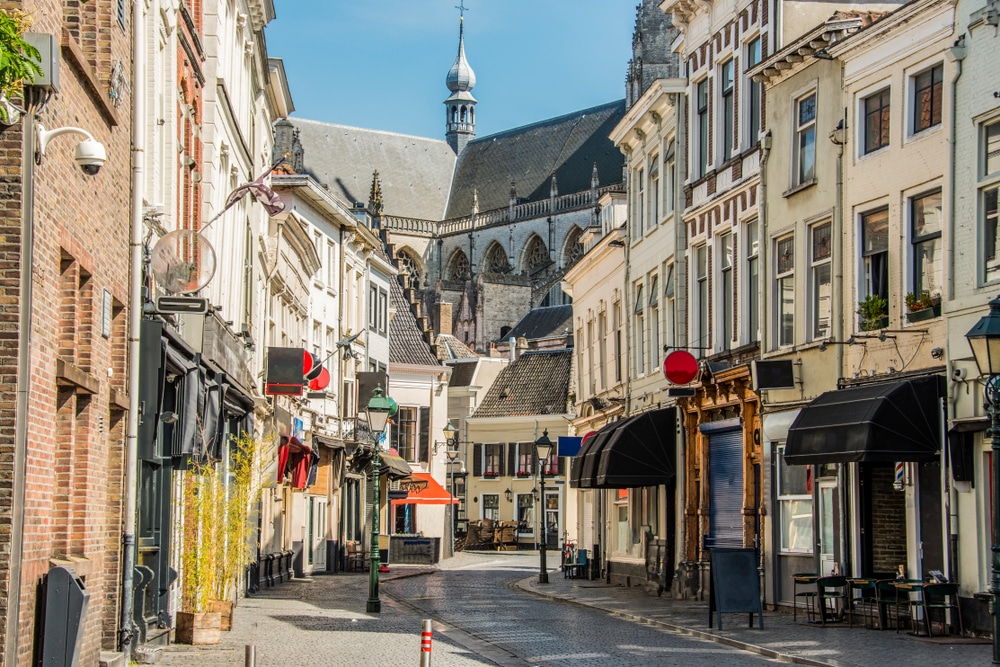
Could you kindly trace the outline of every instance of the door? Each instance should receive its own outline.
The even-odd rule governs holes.
[[[326,548],[327,498],[314,496],[309,498],[309,518],[308,561],[314,571],[326,571]]]
[[[825,576],[833,573],[837,559],[837,549],[839,529],[837,518],[838,489],[836,480],[830,479],[817,482],[818,494],[818,515],[819,523],[817,551],[819,559],[819,572]]]
[[[561,532],[559,492],[552,492],[546,491],[544,507],[544,516],[543,529],[546,548],[551,549],[555,549],[559,548],[559,539]]]

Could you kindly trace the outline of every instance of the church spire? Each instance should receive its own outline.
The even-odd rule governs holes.
[[[457,8],[461,11],[458,55],[446,78],[446,84],[452,94],[445,100],[446,110],[446,138],[449,144],[456,153],[461,153],[467,143],[475,137],[475,106],[477,102],[471,92],[476,82],[475,74],[466,58],[464,43],[464,13],[467,9],[462,1]]]

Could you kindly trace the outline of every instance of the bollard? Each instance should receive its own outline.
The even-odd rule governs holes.
[[[256,663],[255,644],[246,644],[245,647],[245,667],[256,667]]]
[[[432,621],[428,619],[422,620],[421,644],[420,667],[431,667],[432,637]]]

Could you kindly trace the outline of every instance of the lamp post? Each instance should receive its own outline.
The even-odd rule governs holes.
[[[369,613],[380,613],[379,582],[380,555],[379,548],[379,503],[380,445],[379,440],[394,409],[395,403],[389,398],[383,395],[383,390],[377,386],[366,408],[369,426],[373,441],[372,475],[373,481],[373,499],[370,562],[369,595],[365,609]]]
[[[553,448],[553,443],[548,437],[546,428],[540,438],[535,441],[535,450],[540,466],[540,490],[541,502],[540,506],[541,518],[540,528],[541,532],[541,538],[539,546],[539,571],[538,584],[545,584],[549,583],[546,561],[547,524],[545,514],[545,466]]]
[[[993,665],[1000,665],[1000,510],[995,495],[1000,492],[1000,295],[989,303],[990,313],[979,320],[966,335],[981,375],[987,376],[984,394],[990,418],[990,429],[992,456],[992,487],[993,491],[992,506],[992,558],[990,592],[992,599],[990,607],[993,625],[992,643],[993,647]]]

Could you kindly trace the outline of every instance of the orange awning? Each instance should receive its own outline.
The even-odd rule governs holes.
[[[414,504],[458,504],[459,501],[427,473],[413,473],[410,479],[401,481],[404,486],[408,481],[412,484],[406,497],[392,500],[391,505]]]

